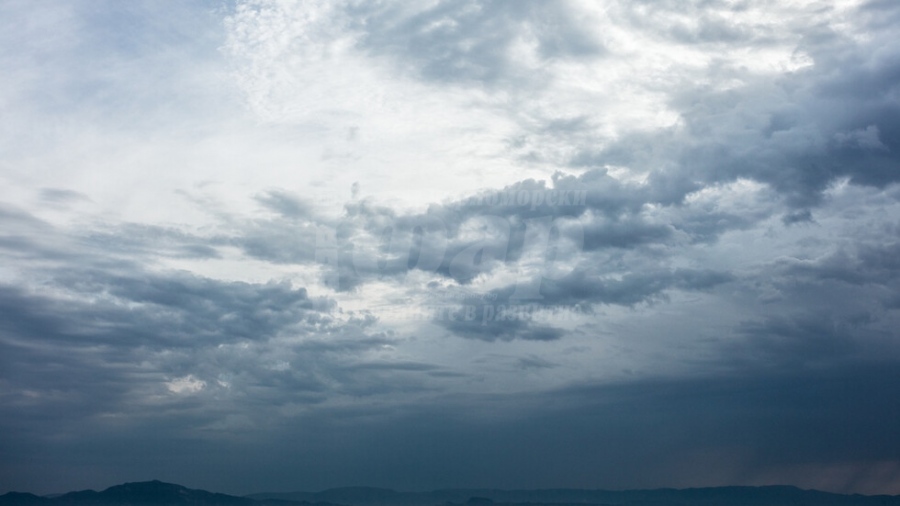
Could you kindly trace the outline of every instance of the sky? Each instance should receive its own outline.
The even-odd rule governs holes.
[[[892,0],[494,1],[221,1],[2,0],[0,15],[0,491],[60,492],[154,479],[234,494],[365,485],[411,490],[459,487],[608,489],[784,484],[840,492],[900,494],[900,67],[900,5]]]

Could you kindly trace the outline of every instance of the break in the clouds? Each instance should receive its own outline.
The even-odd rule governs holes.
[[[611,488],[782,483],[840,491],[900,493],[898,371],[900,359],[900,130],[900,8],[891,1],[503,2],[285,2],[260,0],[160,5],[149,2],[5,2],[0,9],[0,315],[0,489],[53,492],[155,478],[230,492],[313,489],[358,484],[414,489],[445,487],[574,487]]]

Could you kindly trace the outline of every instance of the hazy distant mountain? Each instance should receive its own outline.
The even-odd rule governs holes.
[[[303,492],[287,493],[264,493],[247,496],[256,499],[271,499],[333,502],[357,506],[453,506],[457,505],[482,506],[489,504],[496,506],[603,506],[612,505],[635,506],[857,506],[900,506],[900,496],[872,496],[835,494],[786,486],[768,486],[764,487],[715,487],[711,488],[638,490],[620,491],[565,489],[525,490],[454,489],[415,493],[365,487],[336,488],[316,493]]]
[[[313,506],[303,502],[261,499],[255,499],[186,488],[185,486],[155,481],[128,483],[111,487],[99,492],[91,490],[72,492],[51,497],[41,497],[33,494],[12,492],[0,496],[0,506],[278,506],[299,506],[304,505]],[[314,506],[337,506],[323,503]]]
[[[717,506],[900,506],[900,496],[872,496],[836,494],[785,486],[749,487],[728,487],[615,491],[566,489],[526,490],[454,489],[415,493],[368,487],[352,487],[332,489],[321,492],[265,493],[242,497],[186,488],[180,485],[151,481],[118,485],[99,492],[91,490],[68,493],[51,497],[43,497],[26,493],[11,492],[0,496],[0,506],[336,506],[340,504],[351,506]]]

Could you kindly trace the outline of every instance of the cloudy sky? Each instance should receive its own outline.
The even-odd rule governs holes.
[[[842,492],[900,493],[900,44],[900,5],[892,0],[500,1],[234,1],[158,2],[3,0],[0,7],[0,489],[53,493],[155,478],[234,494],[366,485],[418,490],[442,487],[591,488],[788,484]]]

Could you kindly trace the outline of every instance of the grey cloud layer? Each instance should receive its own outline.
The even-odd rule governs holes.
[[[349,90],[386,103],[379,113],[454,98],[475,118],[501,118],[502,127],[466,123],[455,116],[415,117],[422,129],[444,121],[468,143],[488,131],[500,141],[472,148],[470,179],[508,163],[518,172],[501,183],[441,189],[428,205],[401,207],[404,190],[366,196],[357,184],[337,214],[323,203],[333,161],[282,151],[265,160],[284,164],[284,187],[250,188],[250,176],[229,181],[240,190],[230,195],[215,184],[231,177],[222,158],[197,155],[204,142],[224,149],[235,137],[215,137],[221,114],[186,114],[178,135],[199,139],[183,159],[222,164],[192,185],[166,189],[172,200],[200,217],[173,222],[148,212],[144,220],[75,212],[117,191],[138,198],[155,173],[131,187],[87,193],[58,182],[28,180],[33,159],[21,156],[8,179],[31,193],[4,197],[0,212],[0,446],[2,474],[20,481],[0,487],[40,489],[44,468],[66,475],[63,488],[153,477],[235,492],[367,484],[419,489],[450,486],[641,487],[784,482],[842,490],[898,492],[900,452],[896,439],[900,312],[900,57],[895,41],[900,11],[892,2],[867,2],[855,9],[824,3],[644,2],[610,3],[601,9],[537,2],[435,2],[425,6],[353,2],[292,6],[259,1],[228,8],[222,56],[230,66],[258,65],[256,77],[285,86],[248,102],[302,97],[316,83],[290,74],[299,68],[330,86],[334,75],[315,72],[323,60],[385,72],[413,105],[392,103],[383,90]],[[298,144],[373,134],[365,130],[366,103],[330,104],[326,92],[319,118],[303,118],[305,103],[278,113],[279,128],[250,130]],[[150,132],[199,89],[137,102]],[[83,102],[55,82],[46,86],[86,110],[97,101],[99,126],[122,105],[94,89]],[[141,48],[122,47],[111,60],[151,66]],[[387,157],[368,166],[343,158],[354,178],[403,158]],[[264,66],[274,40],[273,60],[296,58],[312,67]],[[148,151],[166,152],[172,145],[140,132]],[[137,24],[144,7],[108,16]],[[156,24],[139,32],[164,47]],[[470,156],[470,152],[433,150],[427,157]],[[96,40],[133,40],[116,29]],[[194,50],[209,59],[208,32]],[[661,119],[630,113],[658,106]],[[345,81],[337,79],[334,94],[346,98]],[[1,130],[5,147],[21,137]],[[72,7],[87,27],[97,20]],[[0,61],[17,69],[27,57]],[[661,51],[644,61],[642,46]],[[193,65],[175,72],[182,84]],[[144,167],[172,164],[165,156]]]

